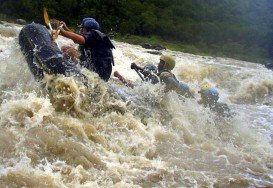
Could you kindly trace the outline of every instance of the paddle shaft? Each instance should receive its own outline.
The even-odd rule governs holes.
[[[53,31],[50,21],[46,8],[43,9],[44,13],[43,12],[44,16],[44,20],[47,25],[48,25],[50,30]],[[57,38],[58,34],[60,31],[58,31],[56,37],[52,36],[53,40],[55,40]],[[60,50],[60,47],[57,41],[55,41],[57,45],[57,46]]]
[[[137,69],[134,69],[139,76],[142,80],[143,82],[144,80],[144,79],[142,75],[141,75]]]

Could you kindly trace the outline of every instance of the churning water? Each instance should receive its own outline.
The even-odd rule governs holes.
[[[179,79],[189,84],[198,100],[198,90],[201,83],[207,81],[219,89],[221,102],[227,103],[235,115],[231,118],[218,117],[209,110],[197,104],[196,99],[185,99],[172,92],[164,94],[162,86],[142,83],[136,72],[130,69],[130,63],[135,62],[142,66],[151,61],[156,65],[160,55],[152,55],[139,46],[130,45],[125,43],[115,42],[114,56],[116,65],[114,69],[119,71],[123,76],[137,85],[133,89],[123,86],[119,81],[112,77],[108,83],[103,82],[93,73],[83,70],[89,79],[88,87],[73,78],[47,76],[42,84],[36,82],[30,72],[18,43],[18,36],[21,26],[6,24],[1,24],[0,29],[0,167],[0,187],[273,187],[273,73],[261,65],[232,59],[213,57],[205,57],[166,50],[162,52],[173,55],[177,62],[174,72]],[[58,41],[60,45],[73,43],[59,36]]]

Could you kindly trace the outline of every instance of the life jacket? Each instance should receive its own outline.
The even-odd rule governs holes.
[[[167,90],[174,90],[178,93],[187,97],[193,97],[191,93],[190,92],[189,87],[184,83],[179,81],[174,74],[170,71],[166,69],[165,69],[161,71],[157,74],[161,81],[162,81],[163,83],[165,78],[161,78],[164,76],[161,74],[166,74],[167,72],[167,75],[175,80],[176,84],[171,86],[166,85]]]
[[[80,59],[81,61],[81,65],[89,69],[93,70],[101,66],[101,62],[107,62],[112,65],[114,66],[114,62],[113,58],[112,49],[114,49],[115,48],[113,44],[110,40],[109,37],[104,34],[98,30],[91,30],[84,36],[86,40],[86,44],[82,45],[79,46],[79,50],[81,53]],[[91,40],[90,41],[90,42],[87,41]]]
[[[160,79],[163,83],[164,82],[161,77],[162,73],[164,74],[165,73],[169,73],[170,77],[172,77],[177,83],[178,85],[179,83],[179,81],[176,77],[170,70],[164,69],[163,70],[157,73],[157,75]]]

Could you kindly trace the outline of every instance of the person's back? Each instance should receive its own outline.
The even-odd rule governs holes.
[[[167,91],[174,90],[178,90],[179,86],[178,87],[178,82],[174,74],[170,71],[166,70],[163,70],[158,73],[158,77],[159,76],[161,82],[163,82],[166,86],[165,90]]]

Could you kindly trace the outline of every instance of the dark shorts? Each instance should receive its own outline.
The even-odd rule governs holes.
[[[100,77],[102,79],[105,81],[108,81],[111,75],[112,71],[112,60],[110,59],[102,59],[104,60],[99,60],[101,61],[97,63],[95,67],[95,71]]]
[[[93,60],[85,61],[81,61],[80,65],[83,67],[87,68],[88,70],[96,72],[100,77],[102,79],[107,82],[109,79],[111,75],[112,71],[113,59],[111,58],[104,58],[91,61]]]

